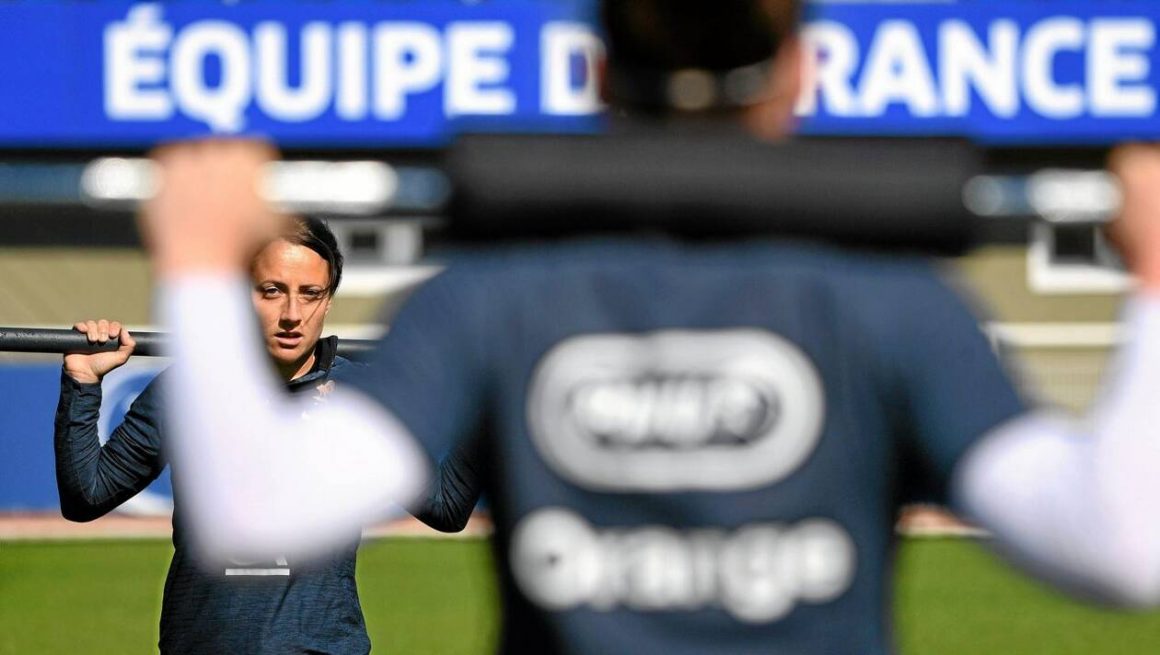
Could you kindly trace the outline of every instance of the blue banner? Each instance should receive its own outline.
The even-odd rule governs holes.
[[[21,147],[147,146],[159,140],[211,133],[267,134],[283,145],[305,147],[439,146],[455,131],[507,129],[564,131],[593,130],[598,106],[592,67],[600,43],[586,22],[587,2],[429,3],[168,3],[128,4],[121,2],[47,3],[5,2],[0,9],[0,125],[0,144]]]
[[[810,81],[798,107],[806,133],[833,135],[965,135],[985,144],[1081,144],[1160,138],[1157,92],[1160,88],[1160,54],[1156,33],[1160,2],[1127,0],[1102,2],[1008,0],[1004,2],[838,4],[821,6],[803,33],[812,53]]]
[[[209,2],[129,3],[111,0],[103,2],[0,2],[0,147],[147,147],[161,140],[213,133],[267,135],[286,147],[321,148],[430,147],[444,145],[453,134],[466,130],[583,132],[600,129],[594,69],[602,46],[590,22],[590,0],[459,2]],[[1101,144],[1129,138],[1160,139],[1157,93],[1160,87],[1160,47],[1155,36],[1160,4],[1149,0],[966,1],[819,3],[812,6],[804,33],[811,73],[799,103],[803,133],[823,135],[965,135],[987,144]]]
[[[59,499],[55,479],[55,461],[53,451],[53,426],[61,373],[60,364],[0,365],[0,395],[9,411],[0,412],[0,511],[59,511]],[[103,441],[119,425],[130,404],[160,369],[157,364],[134,362],[112,372],[105,378],[98,430]],[[167,514],[173,506],[168,467],[161,477],[143,492],[121,506],[118,511],[140,514]]]

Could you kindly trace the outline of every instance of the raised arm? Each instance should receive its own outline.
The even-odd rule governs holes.
[[[98,435],[98,424],[102,393],[101,382],[106,374],[124,364],[130,356],[135,345],[132,335],[117,322],[103,320],[78,323],[75,328],[86,335],[91,343],[103,343],[112,338],[121,338],[121,346],[117,351],[87,355],[71,354],[64,357],[60,393],[54,426],[54,444],[57,483],[63,517],[73,521],[90,521],[104,515],[141,491],[160,474],[165,465],[161,450],[161,437],[159,425],[159,403],[154,385],[150,384],[133,404],[123,420],[102,447]]]
[[[1140,285],[1126,307],[1124,322],[1129,343],[1119,352],[1095,408],[1081,421],[1038,412],[995,429],[963,459],[957,470],[957,502],[972,518],[994,532],[1000,546],[1017,561],[1058,584],[1122,604],[1145,606],[1160,605],[1160,525],[1155,510],[1160,501],[1160,417],[1155,409],[1160,393],[1160,150],[1152,146],[1128,146],[1115,151],[1110,168],[1119,176],[1123,199],[1121,215],[1113,232]]]

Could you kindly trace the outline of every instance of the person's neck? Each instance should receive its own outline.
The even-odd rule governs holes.
[[[315,352],[313,350],[304,358],[294,362],[282,363],[278,363],[277,367],[280,377],[286,382],[292,381],[310,372],[314,365],[316,358]]]

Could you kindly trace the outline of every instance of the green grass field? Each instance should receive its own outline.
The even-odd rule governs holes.
[[[944,655],[986,654],[1119,655],[1160,651],[1160,613],[1132,615],[1115,613],[1069,602],[1011,573],[972,542],[956,540],[910,540],[902,548],[897,600],[898,638],[902,653]],[[165,541],[104,541],[100,542],[0,543],[0,654],[127,654],[155,652],[156,628],[162,582],[171,548]],[[488,570],[488,553],[484,541],[390,539],[368,542],[360,553],[360,590],[376,653],[451,655],[488,652],[493,641],[496,616],[495,586]]]

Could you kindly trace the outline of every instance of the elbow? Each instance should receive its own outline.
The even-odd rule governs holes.
[[[62,492],[60,496],[60,509],[62,517],[71,522],[86,523],[101,517],[111,511],[112,507],[104,507],[94,500],[89,498],[86,494],[66,494]]]
[[[465,514],[456,514],[431,511],[419,511],[414,513],[415,517],[430,528],[442,533],[457,533],[462,531],[466,526],[468,521],[469,515]]]
[[[1150,609],[1160,606],[1160,553],[1154,549],[1132,548],[1132,553],[1107,553],[1108,566],[1101,578],[1102,595],[1108,601],[1116,606],[1126,609]]]
[[[466,516],[457,516],[455,517],[442,517],[437,520],[423,521],[430,527],[442,533],[457,533],[463,531],[467,525],[468,519]]]
[[[457,533],[464,530],[475,507],[475,499],[466,500],[462,498],[441,493],[436,493],[431,495],[418,504],[413,502],[410,510],[413,515],[430,528],[443,533]]]
[[[1160,606],[1160,587],[1154,584],[1143,585],[1136,582],[1132,582],[1119,587],[1111,599],[1117,607],[1133,610],[1149,610]]]
[[[1143,580],[1129,576],[1121,576],[1114,579],[1104,578],[1095,585],[1094,593],[1083,594],[1099,603],[1123,610],[1149,610],[1160,606],[1160,586],[1152,580]]]
[[[457,517],[452,521],[445,524],[439,531],[446,533],[457,533],[461,532],[466,528],[469,516],[463,516],[461,517]]]
[[[61,515],[67,520],[71,522],[82,523],[90,522],[104,515],[106,512],[86,507],[79,507],[61,504]]]
[[[1160,541],[1147,535],[1106,524],[1098,531],[1103,537],[1090,543],[1083,549],[1085,556],[1081,566],[1070,567],[1070,580],[1078,583],[1081,594],[1091,599],[1120,609],[1137,610],[1160,607]]]

